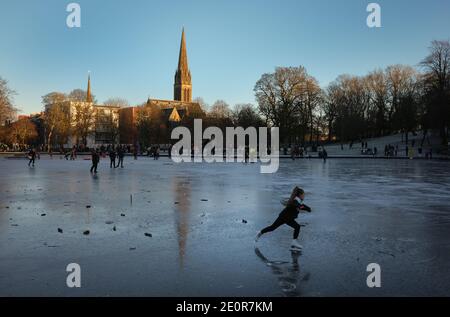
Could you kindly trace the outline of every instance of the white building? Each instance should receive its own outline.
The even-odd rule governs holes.
[[[66,148],[70,148],[75,145],[80,145],[84,143],[82,135],[86,135],[86,145],[90,148],[119,142],[119,113],[120,107],[116,106],[110,106],[93,104],[90,83],[90,76],[88,79],[88,87],[86,101],[65,101],[60,104],[67,109],[67,112],[70,118],[72,130],[67,143],[63,146]],[[46,111],[54,105],[46,105]],[[78,131],[81,129],[86,129],[86,131]]]

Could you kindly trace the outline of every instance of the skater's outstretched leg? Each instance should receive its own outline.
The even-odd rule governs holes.
[[[282,225],[285,224],[285,220],[283,218],[279,217],[278,217],[273,224],[265,228],[258,233],[256,238],[255,241],[256,243],[258,240],[263,234],[271,232],[275,230]]]

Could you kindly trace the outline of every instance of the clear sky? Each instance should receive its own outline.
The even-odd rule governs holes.
[[[239,103],[255,103],[253,87],[263,73],[272,72],[276,66],[303,66],[325,86],[339,75],[345,73],[361,75],[375,68],[397,63],[417,65],[427,53],[428,46],[433,39],[450,39],[450,0],[380,0],[376,1],[354,0],[129,0],[0,0],[0,76],[8,80],[10,87],[17,91],[16,104],[26,113],[42,110],[41,96],[52,91],[68,92],[76,88],[86,89],[87,72],[91,70],[92,90],[100,103],[111,97],[123,97],[133,105],[144,102],[147,97],[172,100],[174,72],[176,68],[182,27],[185,27],[189,61],[193,80],[193,97],[203,97],[209,105],[220,98],[232,105]],[[378,2],[382,8],[382,29],[369,29],[366,24],[366,7],[371,2]],[[81,5],[81,28],[68,28],[66,7],[72,1]]]

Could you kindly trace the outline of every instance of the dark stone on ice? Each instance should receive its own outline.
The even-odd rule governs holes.
[[[63,229],[59,228],[58,227],[58,232],[61,233],[63,233]]]

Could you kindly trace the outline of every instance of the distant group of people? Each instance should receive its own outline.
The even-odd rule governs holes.
[[[149,156],[151,156],[155,159],[153,160],[158,160],[160,156],[160,146],[158,145],[154,145],[156,146],[152,146],[148,149],[147,154]]]
[[[371,155],[375,157],[377,154],[378,150],[376,146],[372,148],[368,146],[368,143],[364,141],[362,141],[361,144],[361,155]]]
[[[387,157],[397,157],[399,152],[398,145],[395,145],[395,148],[393,145],[389,144],[386,144],[384,150],[384,156]],[[407,152],[408,154],[408,150],[406,150]],[[407,146],[406,148],[408,148]]]
[[[117,146],[116,148],[112,147],[109,149],[110,167],[111,168],[118,168],[119,166],[122,168],[123,168],[123,164],[125,153],[125,148],[122,146]],[[118,159],[117,166],[116,164],[116,156]]]
[[[139,151],[139,145],[135,146],[129,145],[103,145],[98,148],[91,149],[91,155],[92,165],[90,169],[91,173],[97,173],[97,169],[101,157],[109,156],[110,160],[110,168],[124,168],[124,158],[126,153],[131,153],[136,161],[137,160]],[[292,160],[298,158],[302,158],[308,155],[307,147],[300,145],[293,145],[289,144],[289,147],[284,147],[283,149],[285,156],[289,148]],[[77,160],[77,152],[89,150],[86,146],[80,147],[75,145],[68,152],[61,148],[59,153],[64,154],[65,160]],[[388,158],[393,157],[401,156],[400,152],[404,149],[399,149],[399,145],[386,144],[384,148],[384,156]],[[377,147],[369,147],[369,143],[360,139],[361,145],[361,155],[371,155],[376,156],[378,151]],[[40,157],[38,148],[34,147],[28,151],[27,155],[29,160],[27,165],[34,168],[36,159]],[[318,152],[319,158],[326,162],[328,154],[324,147],[314,143],[311,147],[311,152]],[[409,145],[409,141],[404,148],[405,156],[411,159],[414,158],[416,140],[412,140]],[[159,159],[161,149],[159,145],[153,145],[146,150],[147,156],[152,156],[155,161]],[[430,147],[425,153],[420,146],[416,151],[421,157],[424,153],[425,159],[433,159],[433,152]],[[246,163],[250,161],[250,157],[255,154],[256,149],[251,149],[246,145],[244,154]],[[172,144],[168,146],[168,156],[171,157]],[[353,147],[354,141],[349,142],[349,150]],[[345,148],[341,142],[341,151]],[[52,158],[52,152],[49,148],[49,154]]]
[[[78,147],[74,145],[71,150],[66,152],[65,155],[64,154],[66,160],[69,160],[69,156],[71,161],[72,160],[76,160],[77,156],[77,151]]]
[[[302,145],[303,146],[296,145],[290,146],[291,148],[290,152],[291,156],[291,159],[294,160],[297,158],[302,158],[307,155],[307,149]],[[285,151],[285,154],[287,154],[287,151]]]
[[[123,146],[120,145],[115,148],[113,146],[109,146],[106,148],[110,151],[108,151],[108,155],[110,159],[110,168],[118,168],[119,166],[122,168],[124,167],[123,162],[124,164],[124,158],[126,150],[127,149]],[[99,164],[101,156],[105,156],[105,152],[104,151],[103,153],[101,149],[94,149],[91,151],[91,155],[92,165],[90,171],[92,173],[97,173],[98,164]],[[137,154],[133,156],[135,156],[135,158],[137,158]],[[117,159],[117,165],[116,162],[116,157]]]

